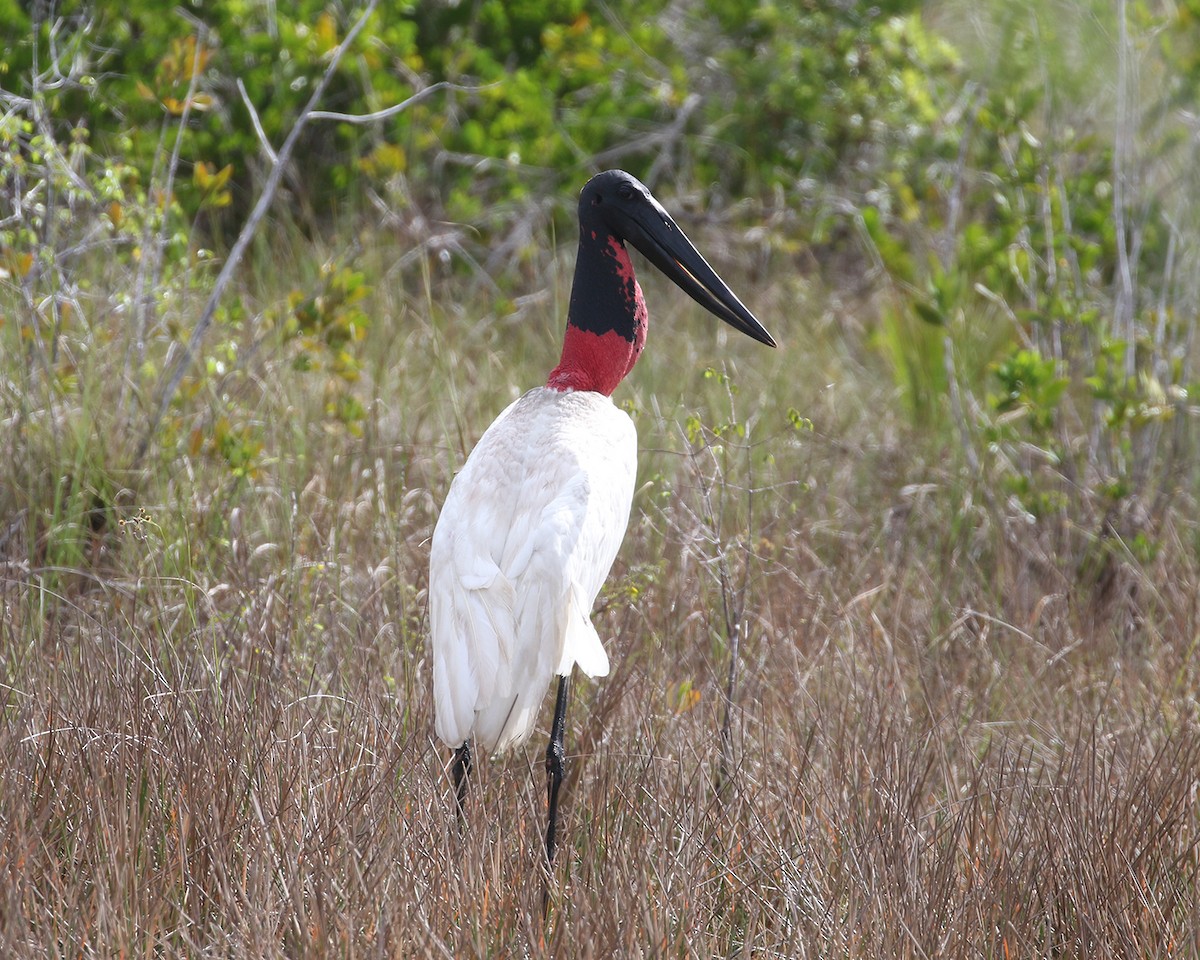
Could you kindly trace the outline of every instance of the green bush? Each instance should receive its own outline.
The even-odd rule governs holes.
[[[448,93],[379,125],[313,124],[303,142],[304,176],[289,183],[302,208],[320,212],[356,193],[362,181],[392,187],[392,198],[475,223],[502,219],[532,191],[552,195],[593,168],[595,157],[610,153],[638,174],[648,172],[664,149],[674,159],[677,183],[721,184],[726,196],[761,195],[782,186],[790,202],[803,200],[813,178],[845,185],[858,195],[888,183],[887,171],[908,164],[938,118],[930,84],[955,67],[954,51],[924,28],[907,0],[867,8],[801,8],[742,0],[710,0],[678,9],[625,2],[600,7],[578,0],[539,4],[487,0],[472,4],[414,4],[377,12],[338,72],[323,107],[365,114],[401,101],[421,86],[444,80],[476,89],[474,93]],[[20,8],[12,16],[14,42],[1,54],[0,73],[8,90],[26,87],[36,52],[40,63],[65,47],[89,62],[83,80],[45,93],[48,112],[57,122],[89,128],[99,151],[120,156],[147,176],[159,154],[164,129],[183,138],[181,157],[230,171],[233,196],[248,196],[265,159],[237,84],[241,80],[269,141],[278,147],[355,14],[315,0],[276,6],[228,0],[187,7],[188,17],[164,14],[158,4],[134,0],[126,4],[81,4],[73,17],[34,25]],[[185,188],[179,199],[193,213],[199,199]]]
[[[1162,108],[1178,94],[1174,82],[1163,83],[1161,98],[1095,105],[1095,50],[1074,66],[1048,50],[1070,26],[1055,24],[1036,11],[1018,9],[998,15],[997,75],[977,67],[954,114],[948,114],[937,137],[956,150],[931,149],[884,198],[893,204],[862,209],[864,233],[891,280],[879,336],[901,393],[917,424],[929,424],[950,413],[943,349],[952,345],[960,379],[973,400],[985,402],[974,422],[982,445],[985,488],[1006,491],[1047,530],[1073,532],[1070,555],[1078,559],[1115,532],[1132,542],[1156,522],[1152,505],[1166,503],[1179,480],[1174,471],[1180,448],[1173,428],[1189,389],[1189,337],[1195,319],[1170,307],[1181,288],[1172,258],[1194,235],[1181,213],[1194,205],[1171,186],[1182,142]],[[1136,42],[1137,30],[1162,23],[1139,6],[1130,10],[1130,58],[1144,57],[1141,69],[1151,75],[1165,66]]]
[[[899,0],[877,5],[793,5],[744,1],[707,0],[689,27],[696,54],[688,58],[690,85],[705,94],[704,116],[713,145],[696,159],[706,180],[720,180],[730,193],[761,194],[780,186],[791,200],[800,198],[799,181],[807,179],[836,185],[860,195],[881,186],[888,172],[912,161],[914,149],[926,143],[939,118],[939,106],[929,97],[940,78],[955,71],[958,59],[950,46],[927,31],[912,10],[920,5]]]

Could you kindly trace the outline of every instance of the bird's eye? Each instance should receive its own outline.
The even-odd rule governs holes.
[[[592,205],[600,205],[602,202],[602,198],[599,194],[593,195]]]
[[[618,189],[618,194],[621,199],[626,200],[634,199],[634,190],[629,184],[622,184]]]

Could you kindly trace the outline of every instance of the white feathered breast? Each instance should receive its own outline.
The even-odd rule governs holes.
[[[589,676],[604,676],[610,669],[607,656],[590,619],[590,610],[615,558],[628,524],[636,473],[636,434],[631,420],[603,394],[542,388],[531,390],[507,408],[487,430],[453,482],[435,529],[431,553],[429,594],[437,736],[455,748],[472,736],[484,750],[497,753],[528,738],[552,676],[568,674],[575,663]]]

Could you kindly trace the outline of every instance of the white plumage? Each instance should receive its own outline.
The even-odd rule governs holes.
[[[603,676],[609,671],[609,660],[590,618],[591,608],[616,556],[628,523],[635,481],[637,440],[633,422],[602,393],[541,388],[529,391],[507,408],[484,434],[452,484],[434,532],[430,564],[430,612],[437,736],[454,748],[473,737],[487,752],[500,752],[529,738],[551,678],[568,675],[576,663],[587,676]]]

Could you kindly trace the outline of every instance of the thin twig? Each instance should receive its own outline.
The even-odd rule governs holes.
[[[244,104],[248,112],[261,148],[273,165],[278,164],[278,157],[269,140],[262,125],[258,112],[249,96],[242,78],[238,77],[236,83]]]
[[[397,115],[427,98],[434,93],[443,90],[451,90],[457,92],[476,92],[498,85],[494,83],[481,86],[463,86],[447,81],[439,81],[419,91],[400,103],[379,111],[367,114],[351,114],[329,111],[312,111],[307,118],[313,120],[326,120],[361,125],[377,122]]]

